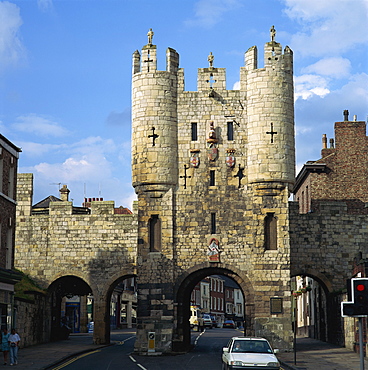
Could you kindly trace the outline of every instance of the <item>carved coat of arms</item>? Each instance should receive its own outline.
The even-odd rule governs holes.
[[[209,257],[209,261],[212,262],[220,262],[220,255],[219,242],[217,239],[213,238],[210,241],[208,248],[209,249],[207,253],[207,254]]]
[[[191,149],[191,153],[190,162],[191,166],[195,168],[198,168],[200,163],[199,150],[193,149],[192,151]]]
[[[235,158],[234,154],[235,150],[233,149],[228,149],[227,152],[226,161],[226,165],[231,168],[234,167],[235,163]]]
[[[210,161],[215,161],[217,159],[218,153],[218,148],[214,147],[207,149],[208,157]]]

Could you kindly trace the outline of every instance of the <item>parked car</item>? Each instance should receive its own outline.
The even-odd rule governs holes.
[[[212,324],[212,320],[210,315],[208,314],[203,314],[202,319],[203,317],[204,327],[206,328],[210,328],[211,330],[213,326]]]
[[[245,369],[251,369],[280,370],[280,364],[275,354],[278,350],[273,350],[269,343],[266,339],[262,338],[238,337],[232,337],[227,346],[223,348],[222,357],[222,370]]]
[[[223,324],[223,328],[231,328],[235,329],[236,327],[235,322],[232,320],[225,320]]]

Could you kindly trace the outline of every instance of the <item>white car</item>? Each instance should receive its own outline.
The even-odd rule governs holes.
[[[239,337],[233,337],[229,342],[227,346],[223,348],[222,359],[222,366],[223,370],[227,370],[240,369],[244,370],[248,369],[271,370],[280,370],[280,364],[275,354],[278,350],[273,350],[267,340],[263,338]]]

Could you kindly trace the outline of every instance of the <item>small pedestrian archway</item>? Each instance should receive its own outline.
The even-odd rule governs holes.
[[[189,351],[191,346],[190,320],[190,308],[191,294],[196,284],[206,277],[213,275],[224,275],[234,280],[239,286],[243,294],[245,305],[244,313],[245,331],[248,335],[254,335],[254,294],[252,285],[247,277],[239,271],[229,268],[201,266],[196,266],[184,274],[178,279],[175,287],[176,305],[176,320],[177,324],[174,336],[172,348],[174,352]]]
[[[107,305],[106,309],[109,314],[108,325],[107,329],[109,333],[114,329],[131,328],[136,327],[137,307],[137,298],[136,275],[128,274],[118,278],[111,283],[107,291],[106,300]]]
[[[88,304],[87,297],[92,295],[92,289],[82,278],[72,275],[65,276],[62,276],[51,283],[48,289],[51,306],[51,340],[64,339],[65,333],[63,329],[65,325],[73,332],[83,332],[87,331],[88,319]]]
[[[334,304],[334,295],[330,292],[331,284],[327,278],[322,274],[318,272],[302,270],[291,277],[291,284],[292,294],[294,298],[292,303],[293,307],[293,326],[296,330],[296,336],[301,337],[308,337],[328,342],[335,343],[334,338],[337,338],[336,333],[341,329],[341,322],[336,322],[336,318],[340,317],[340,305]]]

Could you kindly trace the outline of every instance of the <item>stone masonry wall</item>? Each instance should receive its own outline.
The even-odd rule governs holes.
[[[94,289],[98,289],[101,293],[108,290],[110,284],[115,280],[125,274],[134,274],[136,259],[136,215],[114,214],[114,202],[101,201],[91,204],[91,215],[72,215],[72,202],[55,202],[50,204],[50,215],[19,216],[17,221],[16,242],[16,267],[32,277],[38,283],[45,289],[56,279],[64,275],[75,275],[83,279]]]
[[[291,272],[293,276],[307,274],[322,281],[330,292],[346,288],[346,279],[351,278],[354,258],[358,252],[363,252],[363,258],[367,258],[366,248],[368,235],[368,215],[362,215],[348,214],[346,203],[337,201],[320,201],[318,213],[299,214],[297,202],[290,202],[290,216]]]
[[[28,275],[43,288],[47,289],[56,279],[66,276],[74,276],[80,278],[90,286],[95,300],[94,320],[95,324],[94,339],[95,343],[108,343],[109,323],[105,320],[108,316],[106,299],[117,280],[129,275],[136,275],[137,241],[137,214],[118,214],[114,214],[114,202],[110,201],[91,202],[91,214],[73,214],[73,208],[72,203],[67,201],[50,203],[49,214],[38,214],[32,215],[31,208],[33,188],[33,179],[31,174],[20,174],[18,178],[19,184],[19,200],[17,208],[17,219],[15,257],[15,267]]]

